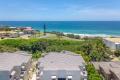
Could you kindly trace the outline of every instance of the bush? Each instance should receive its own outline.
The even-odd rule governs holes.
[[[35,59],[39,59],[41,56],[41,52],[37,51],[36,52],[32,54],[32,58]]]
[[[14,52],[19,50],[19,49],[11,47],[5,46],[1,45],[3,46],[0,45],[0,52]]]
[[[35,53],[37,51],[43,52],[58,51],[58,52],[64,50],[72,51],[73,52],[80,51],[84,53],[84,55],[82,54],[86,60],[87,61],[104,61],[108,59],[109,59],[109,55],[108,55],[110,52],[111,51],[107,49],[103,43],[101,39],[95,38],[97,39],[90,39],[82,41],[65,40],[51,39],[27,39],[29,40],[21,39],[8,39],[2,40],[0,41],[0,45],[7,46],[7,47],[16,48],[21,50],[28,51]]]
[[[120,50],[116,50],[114,53],[115,56],[118,57],[120,56]]]
[[[36,42],[32,44],[31,49],[33,53],[37,51],[42,51],[40,52],[46,51],[47,45],[47,43],[43,41],[42,42],[40,41],[41,42]]]
[[[89,74],[88,80],[103,80],[100,76],[99,74],[91,74],[90,76]]]
[[[88,65],[87,63],[86,69],[87,67],[88,76],[88,80],[103,80],[99,73],[96,71],[93,65],[89,63]]]

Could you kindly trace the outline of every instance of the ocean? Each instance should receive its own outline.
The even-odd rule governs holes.
[[[0,25],[8,25],[16,27],[23,27],[28,26],[33,27],[33,28],[38,30],[43,31],[43,25],[46,24],[47,31],[57,31],[67,33],[83,34],[98,35],[115,35],[120,36],[120,21],[0,21]]]

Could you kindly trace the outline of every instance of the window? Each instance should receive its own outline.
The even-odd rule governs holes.
[[[52,80],[56,80],[58,78],[55,76],[51,76],[51,78]]]
[[[12,76],[12,75],[9,76],[11,80]]]
[[[12,71],[10,75],[10,77],[11,79],[14,74],[15,76],[16,71]]]
[[[21,74],[22,74],[26,73],[22,71]]]
[[[72,80],[72,76],[67,76],[67,80]]]
[[[58,78],[58,80],[66,80],[66,78]]]
[[[25,66],[21,66],[21,71],[26,71],[25,68]]]

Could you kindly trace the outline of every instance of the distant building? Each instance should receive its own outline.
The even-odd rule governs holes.
[[[26,53],[28,52],[21,52],[9,53],[5,52],[7,53],[0,53],[0,80],[28,80],[29,76],[28,73],[29,75],[29,71],[31,68],[31,61],[32,63],[31,57],[33,57],[29,54]]]
[[[8,27],[12,30],[16,30],[18,28],[14,27]]]
[[[106,46],[113,50],[117,50],[120,49],[120,38],[104,38],[103,40]]]
[[[51,52],[47,54],[43,57],[40,60],[39,58],[38,64],[37,79],[38,80],[87,80],[87,72],[85,68],[85,62],[81,56],[71,52],[67,51],[64,51],[59,53],[57,52]]]
[[[33,27],[25,27],[23,30],[24,34],[35,34],[37,32],[33,29],[31,28]]]
[[[93,62],[93,64],[98,71],[105,77],[105,80],[120,80],[120,62]]]

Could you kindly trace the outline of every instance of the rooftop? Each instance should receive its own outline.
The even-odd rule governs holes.
[[[119,72],[120,68],[115,69],[114,67],[113,69],[109,70],[116,75],[119,80],[120,80],[120,70]]]
[[[43,58],[39,59],[40,65],[40,66],[44,68],[44,70],[80,70],[80,66],[84,66],[85,63],[82,57],[81,56],[71,52],[67,51],[64,51],[59,53],[57,52],[51,52],[44,56]]]
[[[116,43],[120,43],[120,38],[103,38],[106,40],[111,41]]]
[[[97,70],[100,66],[102,68],[106,74],[110,74],[111,72],[114,73],[120,80],[120,62],[93,62],[93,64]]]
[[[0,53],[0,70],[2,71],[6,70],[9,71],[15,66],[21,66],[21,64],[28,62],[31,57],[31,55],[29,54],[26,53],[28,52],[19,51],[18,52],[12,53],[4,52],[6,53]]]

